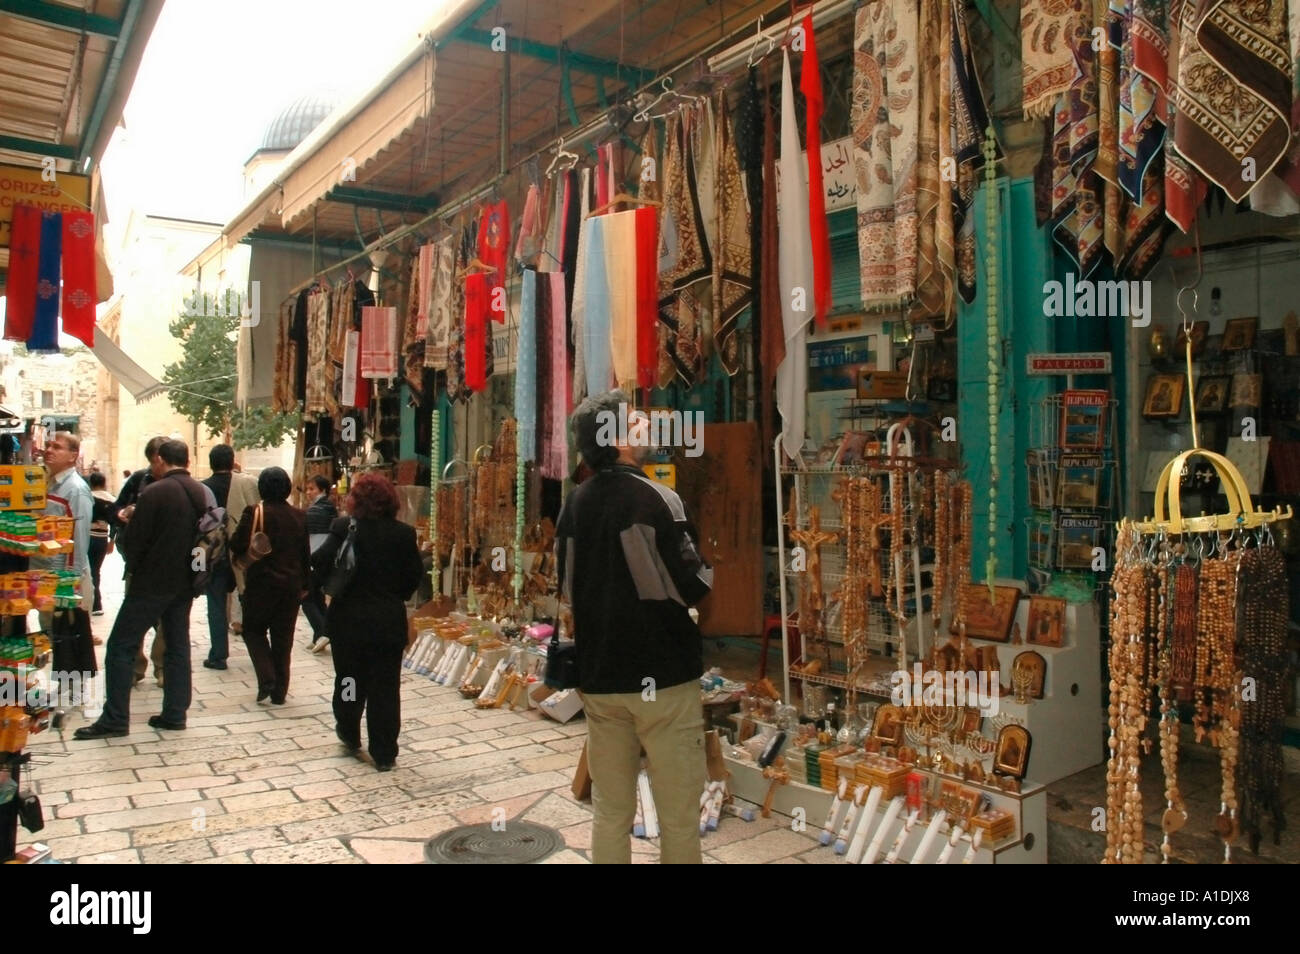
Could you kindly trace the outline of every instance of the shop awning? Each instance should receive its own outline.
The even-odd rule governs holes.
[[[95,344],[91,350],[112,376],[136,398],[137,402],[148,400],[166,391],[166,386],[160,382],[141,367],[104,333],[100,332],[95,335]]]

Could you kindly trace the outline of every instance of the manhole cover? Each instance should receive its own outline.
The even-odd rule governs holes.
[[[539,861],[564,846],[564,840],[557,830],[525,821],[509,821],[503,830],[494,830],[490,823],[456,828],[441,834],[426,843],[425,852],[426,860],[432,864],[521,864]]]

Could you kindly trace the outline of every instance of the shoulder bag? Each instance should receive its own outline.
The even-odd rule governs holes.
[[[348,589],[356,573],[355,539],[357,523],[355,518],[350,518],[347,534],[336,555],[328,577],[322,586],[322,591],[332,599],[336,599]]]
[[[248,549],[236,561],[241,570],[246,570],[253,564],[268,556],[272,551],[272,546],[269,537],[264,531],[264,521],[263,506],[260,502],[255,510]]]

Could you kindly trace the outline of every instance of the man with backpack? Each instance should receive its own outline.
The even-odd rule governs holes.
[[[188,475],[189,449],[183,441],[168,440],[158,450],[164,473],[141,492],[120,547],[130,575],[127,590],[107,643],[105,665],[106,680],[104,709],[96,723],[78,729],[73,736],[80,740],[126,736],[130,728],[129,708],[134,660],[147,630],[160,620],[166,632],[162,713],[148,719],[152,728],[179,730],[186,728],[186,714],[191,701],[191,675],[189,616],[197,585],[205,586],[208,579],[207,561],[222,544],[213,540],[212,525],[225,522],[211,491]]]

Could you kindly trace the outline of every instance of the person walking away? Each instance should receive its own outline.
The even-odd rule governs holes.
[[[107,489],[107,481],[104,474],[96,472],[90,474],[87,481],[93,498],[88,554],[94,590],[91,616],[103,616],[101,584],[101,568],[106,555],[113,551],[115,531],[112,519],[115,499]],[[102,640],[96,636],[95,645],[101,644]]]
[[[232,539],[238,527],[239,522],[245,510],[259,501],[258,482],[256,477],[242,473],[237,462],[232,465],[229,495],[226,509],[228,537]],[[243,570],[237,563],[232,563],[235,591],[228,604],[229,630],[237,634],[243,633],[243,606],[242,601],[245,590],[245,578]]]
[[[88,486],[75,467],[80,453],[79,437],[69,432],[58,431],[54,435],[45,448],[44,461],[47,472],[45,516],[71,517],[75,520],[73,532],[73,553],[47,557],[32,557],[29,562],[30,568],[51,571],[73,571],[79,574],[78,591],[83,602],[74,609],[40,614],[43,630],[52,635],[56,655],[54,672],[75,672],[93,675],[97,670],[89,612],[86,608],[94,599],[94,585],[90,562],[90,530],[93,517],[94,499]]]
[[[328,479],[318,473],[307,482],[306,491],[309,504],[306,510],[306,523],[310,551],[314,552],[329,536],[331,526],[338,517],[337,509],[330,498],[331,485]],[[310,580],[308,596],[302,602],[303,611],[311,626],[313,634],[309,649],[316,654],[322,652],[329,646],[325,597],[314,577]]]
[[[676,492],[647,478],[640,468],[647,450],[648,421],[621,391],[586,398],[572,416],[573,430],[581,456],[594,473],[565,499],[557,526],[557,571],[563,595],[571,607],[578,659],[579,687],[588,722],[588,763],[593,786],[592,858],[595,863],[631,863],[629,836],[636,810],[638,777],[643,749],[661,827],[661,863],[700,863],[699,802],[706,780],[703,721],[698,679],[703,669],[701,633],[687,610],[710,592],[714,575],[697,550],[696,533]],[[619,414],[627,414],[626,445],[608,439]]]
[[[261,502],[245,508],[229,547],[236,561],[250,552],[255,522],[270,540],[270,553],[246,565],[245,576],[243,637],[257,676],[259,703],[284,704],[289,684],[292,641],[299,605],[307,593],[310,555],[304,513],[286,502],[293,486],[290,477],[281,467],[271,467],[262,471],[257,480]]]
[[[167,440],[157,449],[165,472],[142,490],[120,545],[128,574],[126,595],[108,639],[105,664],[106,680],[104,709],[97,721],[74,732],[76,740],[126,736],[130,727],[129,705],[133,662],[147,630],[160,619],[166,635],[162,713],[149,718],[149,725],[158,729],[184,730],[192,693],[190,656],[189,619],[194,593],[192,562],[199,520],[216,502],[210,490],[189,476],[189,449],[183,441]]]
[[[110,522],[115,538],[123,534],[133,514],[135,505],[144,489],[164,473],[165,468],[158,456],[158,450],[168,438],[156,436],[148,441],[145,447],[145,456],[149,466],[128,475],[111,510]],[[134,676],[133,687],[139,685],[147,674],[150,659],[152,659],[156,681],[160,687],[163,683],[165,640],[160,626],[155,626],[155,635],[149,657],[144,656],[143,643],[134,665]],[[121,548],[122,540],[116,539],[117,545]],[[129,569],[123,574],[126,580]]]
[[[226,670],[229,651],[229,614],[230,594],[235,588],[234,571],[227,553],[217,566],[213,567],[205,592],[210,643],[209,653],[203,664],[207,669]],[[209,451],[209,465],[213,475],[201,482],[212,492],[218,506],[227,511],[227,535],[232,536],[237,525],[231,522],[228,505],[231,487],[234,452],[230,445],[220,443]]]
[[[407,643],[407,617],[404,603],[414,594],[424,572],[414,528],[395,519],[400,503],[393,483],[379,474],[367,474],[357,479],[345,503],[349,516],[336,519],[326,540],[312,555],[312,565],[318,586],[326,582],[354,521],[355,572],[346,590],[330,599],[327,617],[336,677],[333,704],[337,735],[350,755],[360,754],[360,726],[363,710],[366,716],[370,756],[381,773],[395,767],[400,725],[400,663]]]

